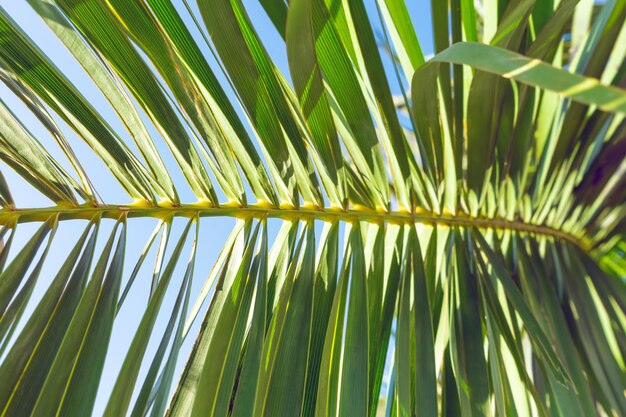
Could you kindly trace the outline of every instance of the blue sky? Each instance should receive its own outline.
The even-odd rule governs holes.
[[[108,103],[73,57],[24,0],[0,0],[0,4],[7,12],[56,64],[119,134],[135,149],[121,123]],[[116,321],[105,366],[94,415],[101,413],[146,304],[156,251],[155,244]],[[194,301],[213,263],[232,228],[234,220],[225,218],[211,218],[202,221],[191,303]],[[127,203],[129,199],[104,165],[82,141],[57,117],[58,123],[87,169],[89,176],[104,201],[111,203]],[[33,301],[40,298],[87,223],[73,220],[60,225],[52,244],[45,266],[33,295]],[[257,0],[242,0],[270,55],[280,70],[288,77],[288,68],[284,43],[267,18]],[[72,171],[64,156],[50,135],[25,107],[4,85],[0,85],[0,97],[50,153],[70,172]],[[157,223],[152,219],[134,219],[129,221],[124,279],[125,281],[134,267],[139,254]],[[52,205],[50,201],[37,192],[1,162],[0,167],[11,188],[17,207],[39,207]],[[429,54],[433,50],[430,23],[430,0],[407,1],[424,53]],[[174,301],[186,262],[180,262],[162,309],[165,314],[160,317],[145,358],[152,358]],[[179,189],[181,200],[191,203],[194,199],[173,159],[163,145],[158,145]],[[180,0],[173,0],[215,71],[219,73],[217,66]],[[18,226],[11,256],[23,245],[38,226],[32,223]],[[185,360],[193,342],[199,323],[195,324],[182,349],[180,358]],[[184,220],[176,220],[174,224],[168,255],[175,244],[184,224]],[[380,34],[380,26],[373,1],[365,0],[375,28]],[[101,248],[113,225],[113,221],[105,221],[101,228],[99,242]],[[182,258],[187,260],[190,244],[189,239]],[[392,89],[399,91],[395,79],[391,79]],[[152,136],[158,138],[157,133],[148,122]],[[35,307],[32,301],[25,316]],[[388,61],[386,57],[389,74],[393,74]],[[272,226],[270,240],[276,231]],[[183,362],[179,360],[178,369],[182,368]],[[147,371],[144,366],[139,378]],[[220,74],[226,87],[226,78]]]

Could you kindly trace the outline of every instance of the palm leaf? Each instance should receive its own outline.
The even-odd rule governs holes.
[[[155,0],[28,0],[32,10],[70,52],[104,100],[92,105],[87,85],[73,79],[42,43],[31,38],[16,5],[0,11],[0,111],[0,416],[84,415],[131,416],[483,416],[626,416],[626,118],[626,2],[618,1],[451,0],[430,2],[434,49],[420,42],[415,29],[426,5],[394,0],[199,1],[195,4]],[[236,220],[220,251],[219,217]],[[117,201],[101,183],[117,181],[128,199]],[[49,203],[32,206],[20,204],[30,193]],[[220,252],[214,262],[205,255],[205,244]],[[286,66],[275,57],[276,46],[286,53]],[[131,328],[130,337],[121,336],[119,325]],[[141,241],[151,222],[155,230]]]

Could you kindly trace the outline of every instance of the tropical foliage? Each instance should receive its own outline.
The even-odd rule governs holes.
[[[409,2],[398,0],[258,0],[284,42],[290,74],[280,72],[257,33],[259,16],[250,15],[243,0],[200,0],[195,4],[165,0],[27,0],[79,63],[111,106],[97,109],[3,8],[0,12],[0,77],[10,92],[21,100],[59,149],[48,149],[9,105],[0,102],[0,159],[52,203],[46,207],[16,207],[12,196],[21,193],[1,175],[0,328],[0,416],[290,416],[626,416],[626,121],[626,1],[620,0],[440,0]],[[117,314],[131,303],[141,313],[115,383],[100,383],[105,361],[121,341],[112,336]],[[216,241],[199,227],[225,215],[237,220],[198,295],[190,290],[203,277],[193,271],[208,260],[195,250],[202,240]],[[108,201],[94,187],[93,167],[75,153],[78,137],[87,144],[129,196],[127,201]],[[431,9],[435,56],[424,56],[409,13]],[[130,259],[126,239],[142,216],[157,224],[138,258]],[[137,298],[132,292],[152,257],[156,261],[149,293]],[[72,247],[58,270],[46,267],[56,245]],[[15,234],[33,222],[38,226],[24,245],[13,244]],[[66,223],[80,224],[82,233],[55,232]],[[41,275],[52,277],[42,294],[33,291]],[[104,394],[106,407],[93,409],[96,396]],[[189,353],[181,349],[187,339],[196,339]],[[183,218],[182,233],[171,225]]]

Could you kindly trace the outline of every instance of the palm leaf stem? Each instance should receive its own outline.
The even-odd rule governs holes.
[[[544,236],[572,243],[586,252],[591,252],[593,244],[589,237],[581,234],[574,234],[545,225],[501,218],[496,216],[491,218],[474,217],[462,212],[456,214],[444,213],[440,214],[424,210],[412,212],[404,211],[379,211],[363,208],[345,210],[336,208],[320,208],[309,206],[295,207],[289,206],[273,207],[262,204],[243,206],[224,205],[214,206],[200,202],[175,206],[167,205],[159,206],[134,204],[126,205],[104,205],[95,207],[91,204],[79,206],[53,206],[45,208],[28,208],[0,211],[0,225],[5,226],[22,223],[43,221],[51,216],[57,216],[61,220],[91,219],[95,217],[118,219],[122,214],[129,218],[142,217],[164,218],[179,217],[229,217],[245,219],[250,218],[277,218],[285,220],[317,220],[333,222],[338,221],[352,222],[363,221],[374,223],[388,222],[398,224],[414,223],[441,226],[515,231]]]

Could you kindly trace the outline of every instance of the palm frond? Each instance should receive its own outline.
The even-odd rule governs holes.
[[[75,59],[105,102],[94,106],[83,89],[30,35],[18,17],[0,6],[0,76],[7,99],[0,103],[0,417],[17,416],[382,416],[626,416],[626,175],[626,1],[453,0],[414,4],[400,0],[304,0],[247,2],[226,0],[172,2],[168,0],[28,0],[28,4]],[[202,248],[205,241],[215,246],[218,216],[235,222],[213,264]],[[430,9],[434,54],[416,35],[414,17]],[[267,29],[286,52],[286,75],[267,49]],[[117,181],[129,199],[114,202],[97,183]],[[86,149],[103,163],[111,178],[97,181]],[[52,202],[38,207],[20,206],[25,193],[33,192]],[[131,315],[133,333],[126,341],[115,329]],[[151,220],[157,227],[133,250]]]

